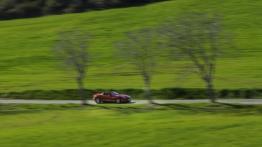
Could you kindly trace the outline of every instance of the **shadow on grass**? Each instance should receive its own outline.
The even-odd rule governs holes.
[[[106,110],[110,110],[126,114],[138,113],[149,112],[155,110],[155,108],[151,106],[145,105],[139,105],[141,106],[126,104],[115,104],[111,105],[92,105],[93,108],[97,108]]]
[[[51,105],[33,104],[0,104],[0,115],[13,115],[27,113],[35,113],[50,110],[74,110],[81,109],[84,108],[79,105],[72,104],[60,105]]]
[[[93,105],[89,105],[85,106],[73,104],[59,105],[39,105],[19,104],[15,105],[15,104],[4,105],[0,105],[0,115],[12,115],[26,113],[35,113],[44,111],[55,110],[85,110],[92,109],[109,110],[117,112],[123,114],[144,113],[154,111],[175,111],[179,113],[188,114],[204,113],[221,114],[228,114],[243,115],[258,114],[262,114],[262,105],[243,105],[223,103],[205,104],[158,104],[157,103],[150,105],[143,105],[121,104],[111,104]]]
[[[128,106],[122,105],[93,105],[92,107],[108,110],[111,110],[127,114],[136,113],[140,113],[154,111],[158,111],[175,110],[182,113],[187,114],[201,113],[228,114],[244,115],[257,114],[262,114],[262,106],[258,105],[246,105],[232,104],[224,103],[204,104],[158,104],[156,103],[152,105],[143,105],[139,106],[129,105]]]
[[[213,103],[209,104],[157,104],[157,105],[168,108],[168,109],[179,110],[189,113],[223,113],[229,113],[242,115],[249,114],[261,114],[262,112],[262,106],[258,105],[245,105],[237,104],[219,103]]]

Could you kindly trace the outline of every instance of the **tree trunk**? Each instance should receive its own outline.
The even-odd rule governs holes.
[[[151,91],[151,81],[150,76],[146,75],[144,76],[145,90],[145,96],[147,100],[148,100],[150,104],[153,104],[153,101]]]
[[[86,105],[87,103],[86,99],[85,98],[84,85],[84,81],[83,83],[84,78],[82,76],[78,76],[80,77],[77,77],[78,90],[80,98],[82,101],[82,105]]]
[[[209,99],[212,103],[215,103],[216,102],[216,98],[214,90],[214,88],[212,80],[208,80],[206,81],[207,85],[207,95]]]

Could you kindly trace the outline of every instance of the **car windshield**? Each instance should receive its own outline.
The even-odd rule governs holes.
[[[119,95],[119,93],[112,91],[114,92],[111,92],[112,95]]]

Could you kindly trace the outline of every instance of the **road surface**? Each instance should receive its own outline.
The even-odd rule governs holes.
[[[0,104],[81,104],[81,101],[79,100],[31,100],[13,99],[0,99]],[[236,104],[255,105],[262,105],[262,99],[218,99],[218,102]],[[195,100],[154,100],[154,102],[161,104],[179,104],[196,103],[209,103],[210,101],[206,99],[197,99]],[[132,104],[146,104],[149,102],[146,100],[134,100],[133,99]],[[87,102],[90,104],[95,104],[94,101],[90,100]]]

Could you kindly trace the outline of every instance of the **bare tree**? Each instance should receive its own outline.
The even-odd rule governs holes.
[[[182,56],[188,57],[192,62],[197,72],[200,76],[202,80],[206,83],[208,97],[212,102],[216,102],[216,98],[214,90],[214,82],[216,66],[217,60],[220,54],[226,47],[227,39],[224,35],[221,26],[219,17],[215,15],[199,14],[194,13],[190,14],[184,15],[178,18],[175,23],[170,23],[164,26],[165,33],[169,41],[170,47],[174,54]]]
[[[84,80],[86,76],[86,70],[89,64],[90,60],[88,49],[88,44],[89,36],[87,33],[83,33],[80,31],[71,31],[67,32],[64,32],[59,34],[59,38],[55,45],[55,52],[59,59],[63,61],[65,66],[70,69],[74,70],[76,73],[76,80],[78,87],[79,95],[82,100],[83,105],[87,104],[84,91]]]
[[[120,50],[121,56],[135,66],[139,74],[142,76],[144,84],[145,96],[149,101],[150,103],[154,103],[153,102],[151,91],[151,87],[152,77],[153,76],[156,65],[157,47],[158,49],[157,44],[155,31],[152,30],[154,29],[143,29],[141,30],[127,33],[126,35],[126,39],[119,42],[118,43],[117,45]]]

